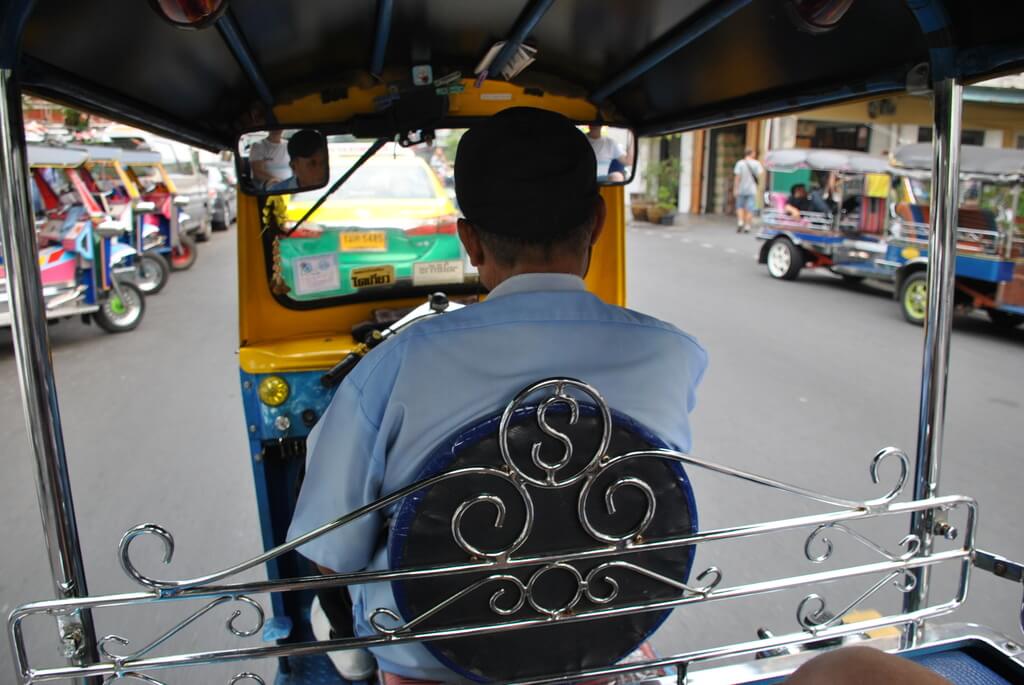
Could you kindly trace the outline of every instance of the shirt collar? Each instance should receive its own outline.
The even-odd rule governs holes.
[[[488,295],[488,299],[514,294],[544,291],[585,291],[586,287],[583,279],[575,275],[563,273],[526,273],[513,276],[501,282]]]

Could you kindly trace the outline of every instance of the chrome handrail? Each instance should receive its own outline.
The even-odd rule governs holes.
[[[688,604],[748,597],[864,576],[874,580],[836,614],[826,615],[824,598],[816,591],[804,596],[797,609],[799,632],[757,644],[758,649],[862,631],[864,622],[841,626],[834,624],[890,582],[905,594],[916,589],[913,570],[957,562],[961,567],[957,595],[946,603],[884,618],[884,625],[897,625],[947,613],[964,601],[975,547],[976,503],[959,495],[896,503],[908,476],[908,458],[893,447],[878,452],[870,463],[870,478],[878,484],[881,463],[894,458],[901,465],[894,484],[881,496],[866,501],[837,497],[670,450],[650,450],[610,456],[606,438],[583,467],[570,467],[570,460],[544,457],[535,446],[528,455],[514,454],[506,440],[514,416],[520,421],[532,411],[538,425],[545,425],[545,408],[556,401],[570,406],[570,416],[578,415],[580,398],[597,406],[597,415],[610,422],[610,412],[597,390],[574,379],[551,379],[529,386],[508,405],[498,432],[505,468],[466,467],[425,479],[249,560],[218,571],[183,580],[161,580],[144,575],[130,558],[131,541],[141,535],[157,535],[171,553],[175,542],[168,531],[152,524],[137,526],[124,535],[119,552],[127,575],[146,589],[141,592],[39,602],[19,607],[10,616],[8,627],[20,683],[40,683],[72,677],[132,678],[157,683],[150,674],[154,670],[256,658],[309,655],[340,649],[446,639],[665,610]],[[526,517],[514,542],[498,551],[483,551],[466,539],[460,528],[461,517],[472,505],[483,504],[497,508],[499,526],[510,506],[494,495],[475,495],[457,507],[451,521],[452,538],[467,555],[464,563],[282,580],[216,584],[443,480],[473,476],[501,479],[512,484]],[[609,535],[590,522],[586,505],[599,479],[626,461],[657,459],[691,466],[831,507],[827,512],[726,527],[656,539],[644,538],[645,529],[657,512],[652,495],[639,524],[627,534]],[[263,607],[252,595],[486,572],[416,617],[400,617],[385,607],[370,611],[376,636],[154,656],[152,651],[222,604],[241,603],[224,625],[236,637],[254,636],[264,625]],[[844,534],[879,557],[875,562],[723,587],[726,571],[710,565],[688,584],[636,564],[636,553],[750,538],[803,529],[809,531],[802,552],[812,565],[830,561],[834,545],[829,535]],[[136,606],[202,599],[206,603],[149,643],[127,655],[113,654],[112,644],[128,645],[128,638],[112,634],[101,640],[101,659],[88,665],[38,668],[29,661],[23,631],[25,621],[41,615],[64,617],[106,608]],[[531,489],[566,488],[578,483],[577,505],[580,524],[594,541],[592,547],[528,556],[515,554],[534,526]],[[863,520],[941,512],[945,521],[951,511],[963,511],[962,543],[955,549],[924,552],[918,535],[904,536],[899,542],[900,551],[891,551],[850,526]],[[485,586],[493,588],[489,604],[495,620],[469,625],[418,630],[421,621]],[[679,593],[672,598],[612,606],[624,577],[641,576],[674,588]],[[532,591],[540,576],[558,571],[576,578],[577,593],[563,606],[543,606]],[[662,662],[677,664],[750,652],[747,642],[699,652],[682,653]],[[613,515],[616,491],[629,487],[651,494],[643,480],[626,473],[603,488],[603,502]],[[653,661],[552,676],[555,680],[650,668]],[[520,464],[540,465],[547,475],[539,480],[523,472]],[[245,607],[253,608],[254,625],[235,625]],[[582,571],[568,563],[595,560],[595,567]],[[525,404],[543,392],[551,395],[537,404]],[[529,577],[512,575],[515,569],[530,569]],[[537,613],[517,616],[527,604]],[[627,561],[610,557],[634,556]]]

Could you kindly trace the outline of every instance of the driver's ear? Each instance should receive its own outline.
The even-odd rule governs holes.
[[[461,218],[457,222],[457,226],[458,234],[472,265],[478,268],[483,264],[485,260],[484,253],[478,233],[474,225],[465,219]]]

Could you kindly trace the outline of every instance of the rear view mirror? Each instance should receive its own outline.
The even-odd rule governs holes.
[[[326,137],[318,130],[310,128],[295,129],[274,129],[247,133],[240,136],[236,154],[239,184],[243,191],[252,195],[262,196],[309,191],[325,186],[329,177],[329,162]]]

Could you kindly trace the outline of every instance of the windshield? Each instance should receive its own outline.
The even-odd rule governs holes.
[[[457,211],[454,196],[452,165],[461,131],[438,131],[434,143],[405,148],[389,143],[351,175],[296,231],[294,226],[328,190],[323,189],[266,199],[282,219],[281,230],[265,230],[270,286],[279,298],[309,306],[327,306],[341,302],[423,295],[438,290],[471,292],[477,288],[477,273],[468,261],[457,233]],[[329,138],[330,181],[327,188],[343,177],[370,146],[371,141]]]

